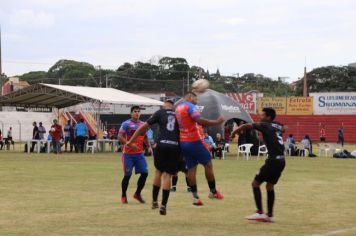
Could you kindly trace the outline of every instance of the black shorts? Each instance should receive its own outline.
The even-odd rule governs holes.
[[[157,170],[171,174],[175,174],[178,172],[179,166],[180,157],[181,155],[179,146],[167,144],[163,144],[159,143],[154,150],[154,165]]]
[[[278,181],[285,167],[285,160],[283,159],[267,159],[264,164],[260,169],[256,176],[255,175],[255,180],[260,183],[266,182],[269,183],[273,184],[277,184]]]

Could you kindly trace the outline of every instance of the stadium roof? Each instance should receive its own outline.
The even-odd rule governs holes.
[[[81,103],[89,102],[131,105],[154,105],[158,106],[163,104],[161,101],[148,98],[134,94],[111,88],[104,88],[88,87],[74,86],[56,85],[39,83],[11,93],[4,96],[0,96],[0,106],[10,106],[33,107],[51,107],[62,108],[67,107]]]

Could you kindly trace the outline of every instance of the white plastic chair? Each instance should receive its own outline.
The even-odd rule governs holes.
[[[298,155],[301,156],[302,156],[302,153],[304,157],[309,156],[309,149],[306,148],[305,145],[304,145],[301,143],[300,143],[296,145],[297,151],[298,149]]]
[[[340,152],[342,150],[338,148],[337,149],[335,144],[326,144],[326,148],[325,150],[326,156],[330,156],[332,157],[336,152]]]
[[[252,148],[253,144],[244,144],[239,146],[238,145],[237,155],[237,159],[239,159],[239,154],[242,153],[246,158],[246,160],[249,160],[249,158],[251,155],[251,146]]]
[[[229,146],[229,144],[227,143],[225,143],[224,148],[222,151],[222,160],[225,160],[225,153],[226,153]]]
[[[95,150],[96,150],[97,144],[96,146],[97,142],[96,140],[90,140],[86,142],[86,151],[87,153],[90,149],[93,155]]]
[[[262,154],[263,157],[267,157],[268,155],[268,151],[266,145],[261,145],[260,147],[259,145],[258,154],[258,160],[260,156]]]
[[[327,145],[324,143],[319,143],[319,149],[318,156],[321,157],[322,157],[322,155],[323,153],[325,157],[327,156],[326,149],[327,149]]]

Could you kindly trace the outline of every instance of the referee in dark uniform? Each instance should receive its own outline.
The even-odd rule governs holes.
[[[160,215],[166,215],[167,204],[171,187],[171,177],[177,173],[181,159],[179,144],[179,131],[174,109],[174,104],[172,100],[166,100],[162,109],[156,112],[136,131],[127,144],[133,148],[135,148],[134,141],[139,135],[145,132],[151,125],[158,124],[159,128],[159,132],[157,140],[157,145],[154,151],[154,163],[156,170],[153,186],[152,194],[153,200],[152,205],[152,209],[159,208],[157,200],[161,184],[161,178],[163,178],[162,195],[162,200],[160,210]]]
[[[272,108],[264,108],[261,117],[261,123],[246,124],[239,127],[233,132],[231,136],[234,137],[236,133],[239,133],[247,129],[254,129],[260,131],[263,135],[263,139],[268,151],[268,157],[265,163],[261,168],[252,183],[254,197],[256,202],[257,212],[245,218],[245,219],[266,222],[274,222],[273,215],[273,209],[275,196],[274,187],[277,183],[285,167],[284,146],[282,134],[284,130],[283,126],[279,123],[273,122],[276,116],[276,111]],[[268,211],[267,215],[263,213],[262,202],[262,194],[261,196],[260,185],[264,182],[266,182]]]

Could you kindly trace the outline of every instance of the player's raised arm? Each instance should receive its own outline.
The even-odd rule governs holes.
[[[206,119],[200,116],[194,120],[200,124],[200,125],[207,126],[213,126],[218,125],[224,123],[225,120],[223,116],[221,116],[217,119],[216,120],[212,120]]]
[[[240,126],[231,133],[231,138],[234,138],[237,133],[242,133],[240,132],[244,131],[248,129],[252,129],[253,128],[253,124],[244,124]]]

